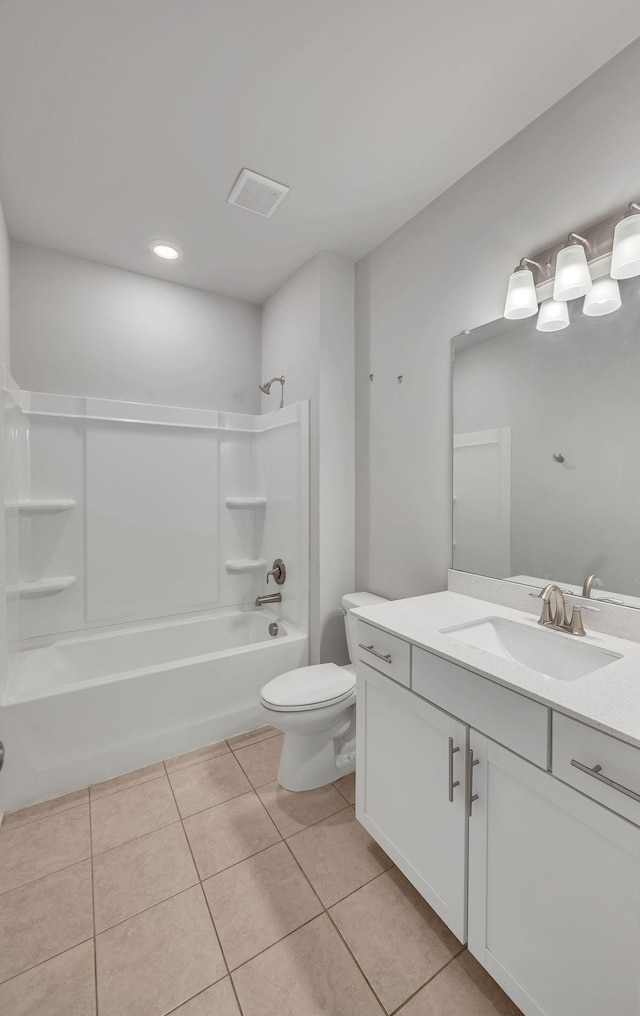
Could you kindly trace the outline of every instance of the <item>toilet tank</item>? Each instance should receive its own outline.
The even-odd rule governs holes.
[[[357,619],[349,612],[354,608],[359,608],[379,603],[388,602],[385,598],[366,592],[353,592],[355,593],[345,594],[342,599],[342,606],[346,612],[345,615],[345,623],[350,662],[355,665],[358,657],[357,650]]]

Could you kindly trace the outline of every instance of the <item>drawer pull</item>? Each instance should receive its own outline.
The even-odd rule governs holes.
[[[369,645],[359,644],[359,648],[363,649],[369,652],[377,658],[382,660],[387,663],[391,664],[392,659],[390,654],[383,655],[374,649],[373,645]]]
[[[632,799],[640,803],[640,794],[630,789],[608,777],[602,774],[602,768],[599,764],[591,768],[578,761],[571,759],[571,765],[580,771],[592,777]]]
[[[467,747],[467,755],[466,794],[467,814],[470,819],[472,816],[473,803],[478,799],[478,795],[473,793],[473,768],[480,763],[480,759],[474,759],[473,750]]]
[[[453,741],[453,737],[448,737],[448,763],[449,803],[453,803],[454,797],[453,795],[454,789],[460,785],[459,779],[454,782],[454,761],[453,756],[460,750],[458,746],[454,748]]]

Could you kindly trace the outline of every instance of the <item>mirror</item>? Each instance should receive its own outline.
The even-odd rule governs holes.
[[[454,339],[453,400],[453,567],[459,570],[541,586],[550,580],[579,593],[587,576],[595,573],[603,584],[593,588],[592,597],[610,599],[640,608],[640,279],[621,282],[622,308],[609,316],[587,317],[582,312],[582,299],[570,304],[570,327],[554,333],[537,332],[535,317],[520,321],[498,320]]]

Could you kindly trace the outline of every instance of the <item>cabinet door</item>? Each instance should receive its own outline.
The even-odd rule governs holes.
[[[469,948],[527,1016],[638,1016],[640,1009],[640,829],[472,730],[469,745],[479,763],[473,770],[473,793],[477,795],[469,822]]]
[[[467,727],[370,668],[359,662],[357,670],[357,754],[356,813],[358,819],[460,940],[466,941],[466,817],[464,795],[464,779]],[[450,802],[450,783],[457,783]]]

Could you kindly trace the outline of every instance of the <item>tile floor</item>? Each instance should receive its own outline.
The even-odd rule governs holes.
[[[518,1012],[355,820],[353,776],[308,793],[290,794],[275,782],[282,736],[266,727],[6,816],[0,833],[0,1013],[10,1016],[335,1016],[518,1016]]]

